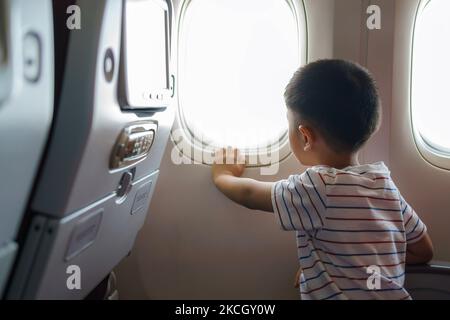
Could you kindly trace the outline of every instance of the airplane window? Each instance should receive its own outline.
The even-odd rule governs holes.
[[[450,128],[448,122],[450,118],[450,101],[448,97],[450,82],[448,76],[450,72],[450,44],[447,40],[450,36],[450,25],[448,21],[448,12],[450,12],[450,0],[433,0],[425,2],[417,17],[414,33],[412,76],[412,117],[416,138],[420,142],[435,153],[446,156],[450,155]]]
[[[231,145],[246,150],[259,148],[280,142],[286,135],[287,126],[283,94],[284,89],[293,73],[303,60],[301,47],[306,45],[302,38],[295,9],[290,1],[276,0],[193,0],[186,2],[179,31],[179,49],[178,56],[180,113],[186,127],[193,137],[202,139],[202,146],[218,147]]]

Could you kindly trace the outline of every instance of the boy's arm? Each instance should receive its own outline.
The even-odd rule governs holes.
[[[407,264],[423,264],[428,262],[432,259],[433,255],[433,247],[432,242],[427,232],[420,240],[416,242],[411,244],[407,244],[406,261]]]
[[[273,183],[256,181],[252,179],[238,177],[229,172],[221,172],[214,177],[214,182],[218,189],[231,200],[250,209],[260,210],[269,212],[273,212],[271,197],[271,190]]]
[[[269,182],[261,182],[253,179],[245,178],[241,178],[241,176],[245,170],[245,166],[244,161],[240,165],[238,160],[240,156],[239,152],[236,150],[232,150],[234,155],[230,161],[219,156],[221,161],[217,161],[218,157],[216,155],[216,161],[212,168],[213,181],[219,190],[231,200],[250,209],[260,210],[269,212],[273,212],[271,196],[271,190],[273,183]]]

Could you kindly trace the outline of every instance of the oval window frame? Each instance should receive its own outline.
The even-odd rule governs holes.
[[[421,133],[414,121],[414,100],[413,96],[414,82],[414,55],[416,42],[415,40],[415,36],[418,24],[418,20],[421,14],[426,8],[426,6],[433,0],[421,0],[417,6],[413,24],[412,34],[411,49],[410,74],[409,94],[410,102],[410,119],[413,137],[414,142],[419,153],[425,161],[436,167],[446,170],[450,170],[450,149],[448,152],[440,149],[425,137]]]

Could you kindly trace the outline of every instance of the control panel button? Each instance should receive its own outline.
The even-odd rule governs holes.
[[[110,169],[114,170],[132,165],[133,164],[144,159],[148,154],[154,141],[157,129],[157,124],[152,122],[142,122],[133,124],[123,129],[117,141],[112,153],[110,160]]]
[[[104,75],[107,82],[111,82],[114,76],[115,66],[114,54],[111,48],[108,48],[105,53],[103,67],[104,71]]]
[[[41,45],[41,41],[38,35],[34,32],[30,32],[25,35],[23,42],[23,68],[24,78],[28,81],[34,83],[38,81],[40,77],[41,73],[41,56],[42,52]]]
[[[132,185],[133,175],[131,172],[125,172],[122,176],[117,189],[116,192],[117,197],[122,198],[123,198],[128,194],[131,189]]]

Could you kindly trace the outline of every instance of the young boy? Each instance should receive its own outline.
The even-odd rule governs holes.
[[[433,257],[433,247],[425,225],[405,200],[390,177],[390,172],[384,163],[358,164],[358,152],[379,126],[380,104],[375,82],[367,70],[350,62],[339,60],[322,60],[307,65],[296,72],[286,89],[285,96],[291,149],[300,163],[310,167],[304,172],[275,183],[263,182],[241,177],[246,165],[236,164],[221,164],[217,160],[212,169],[214,184],[230,199],[248,208],[273,212],[283,230],[296,230],[300,268],[300,283],[301,299],[412,299],[403,286],[405,277],[405,263],[415,264],[428,262]],[[235,149],[234,157],[240,156]]]

